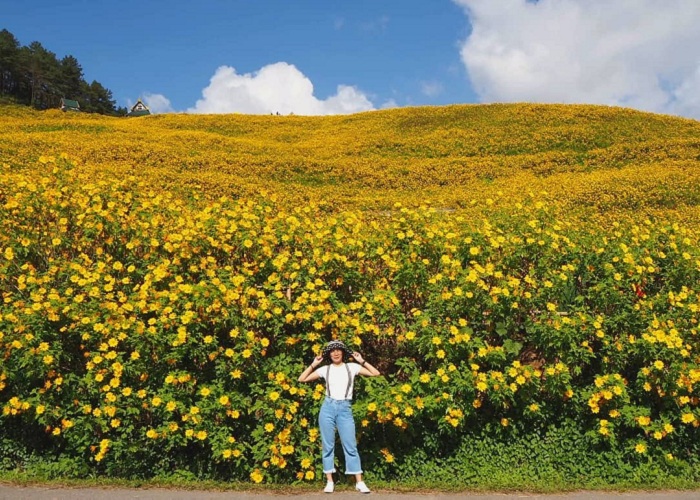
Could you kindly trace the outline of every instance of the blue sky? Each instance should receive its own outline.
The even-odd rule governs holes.
[[[155,112],[337,114],[400,106],[488,102],[576,102],[627,106],[650,111],[700,118],[700,5],[698,0],[205,0],[193,1],[171,0],[36,0],[29,2],[0,0],[0,27],[10,30],[23,46],[37,40],[59,57],[74,55],[82,65],[86,81],[97,80],[111,90],[118,105],[129,106],[141,97]]]

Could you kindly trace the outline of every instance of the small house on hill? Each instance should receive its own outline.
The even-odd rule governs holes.
[[[151,114],[149,109],[139,98],[131,109],[127,116],[131,117],[132,116],[143,116]]]
[[[60,105],[60,109],[65,112],[66,111],[74,111],[78,112],[80,111],[80,107],[78,101],[69,99],[61,98]]]

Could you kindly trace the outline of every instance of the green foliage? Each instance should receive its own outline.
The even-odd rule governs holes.
[[[696,482],[700,474],[698,460],[641,460],[619,450],[602,448],[582,432],[574,421],[564,421],[558,426],[542,426],[524,433],[495,434],[486,429],[475,430],[464,435],[456,448],[444,456],[416,442],[414,447],[389,467],[381,463],[371,469],[373,478],[401,483],[448,486],[455,488],[480,489],[526,489],[531,488],[556,490],[582,488],[649,486],[667,481]]]
[[[52,52],[48,50],[38,41],[33,41],[27,46],[21,46],[18,40],[6,28],[0,31],[0,99],[7,99],[39,109],[58,108],[62,98],[79,101],[82,111],[111,115],[124,114],[124,110],[118,110],[111,91],[96,81],[88,84],[83,77],[83,70],[76,58],[68,55],[60,59]]]

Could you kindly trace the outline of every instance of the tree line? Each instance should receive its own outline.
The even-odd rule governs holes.
[[[62,98],[78,101],[81,111],[110,115],[126,115],[126,108],[117,108],[111,91],[94,79],[90,84],[84,79],[83,70],[77,59],[71,55],[67,55],[60,59],[36,40],[22,47],[16,37],[5,28],[0,33],[0,98],[8,99],[20,104],[29,105],[37,109],[59,108]]]

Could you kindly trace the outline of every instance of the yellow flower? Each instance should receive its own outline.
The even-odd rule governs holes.
[[[642,454],[646,453],[647,449],[647,448],[646,444],[642,443],[639,443],[635,445],[635,450],[637,453]]]

